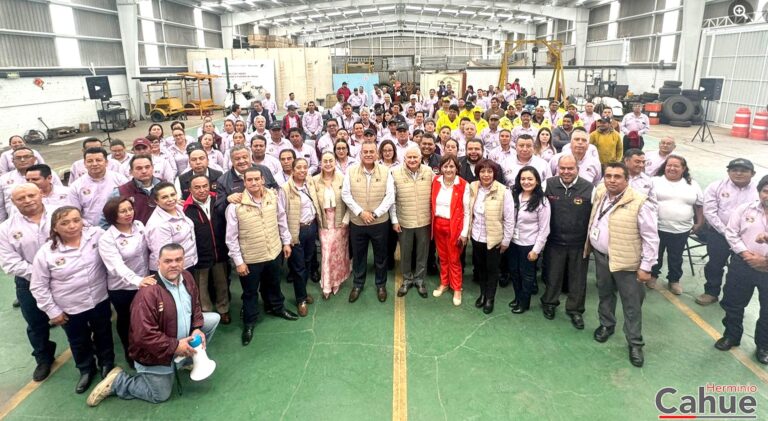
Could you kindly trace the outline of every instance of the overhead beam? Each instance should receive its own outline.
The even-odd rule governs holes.
[[[460,18],[443,16],[438,19],[431,19],[427,16],[411,15],[400,16],[396,15],[383,15],[373,19],[370,17],[360,17],[348,18],[337,23],[333,22],[325,22],[321,24],[314,24],[310,22],[285,25],[276,28],[276,30],[286,35],[296,35],[302,28],[314,30],[316,27],[320,32],[340,26],[342,29],[346,29],[350,26],[357,25],[371,24],[374,27],[382,25],[386,25],[401,22],[423,25],[427,26],[431,23],[438,25],[442,23],[453,24],[471,24],[473,29],[480,30],[491,33],[495,31],[497,25],[493,24],[491,25],[480,22],[476,23],[470,20]],[[528,25],[522,24],[501,24],[501,30],[504,32],[526,32],[528,29]]]
[[[493,39],[489,36],[471,37],[457,37],[454,33],[442,31],[438,28],[432,29],[410,25],[402,25],[404,26],[373,28],[362,34],[357,31],[347,30],[313,34],[306,34],[300,35],[300,40],[309,41],[321,41],[331,39],[363,38],[371,35],[384,33],[389,34],[397,34],[406,32],[423,34],[427,35],[432,34],[439,37],[453,37],[469,44],[481,46],[484,39]]]
[[[306,4],[279,7],[232,13],[233,24],[238,25],[286,16],[298,13],[313,12],[327,10],[356,10],[363,5],[358,1],[348,0],[335,0],[333,1],[307,2]],[[575,14],[578,8],[571,7],[547,6],[522,3],[509,8],[498,8],[499,13],[518,12],[560,19],[567,19]],[[440,8],[444,7],[453,8],[461,8],[467,6],[496,8],[500,6],[499,2],[488,0],[475,0],[468,4],[465,0],[423,0],[417,4],[424,7]],[[367,7],[380,7],[403,5],[402,0],[378,0],[374,3],[364,5]],[[440,18],[446,17],[446,13],[441,13]]]
[[[467,40],[469,39],[453,36],[434,34],[420,33],[419,31],[411,30],[404,30],[401,32],[394,30],[382,30],[381,32],[369,33],[361,37],[355,37],[355,39],[360,39],[377,38],[386,35],[399,35],[407,37],[415,35],[426,38],[435,38],[452,40],[457,42],[461,42],[478,47],[482,47],[483,43],[482,40]],[[333,39],[317,40],[317,47],[328,47],[344,43],[347,40],[344,38],[331,38]]]

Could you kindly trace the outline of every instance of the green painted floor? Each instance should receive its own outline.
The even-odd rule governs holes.
[[[408,418],[412,420],[470,419],[577,420],[656,419],[659,414],[653,403],[657,390],[668,385],[691,395],[703,384],[757,384],[758,420],[768,397],[766,385],[731,354],[714,350],[713,339],[657,291],[649,291],[644,307],[645,367],[638,369],[629,364],[625,339],[620,330],[604,345],[592,340],[592,331],[598,326],[594,268],[591,264],[585,318],[586,330],[574,330],[560,308],[555,321],[544,320],[537,305],[524,315],[511,315],[506,304],[514,297],[511,287],[498,290],[496,311],[488,317],[473,306],[478,286],[466,281],[463,306],[454,308],[449,293],[438,299],[422,299],[414,292],[404,298],[406,306]],[[110,398],[94,409],[86,407],[85,396],[72,392],[78,376],[71,360],[19,404],[6,418],[10,420],[44,419],[67,420],[98,419],[238,419],[392,420],[394,274],[390,271],[389,300],[384,304],[377,302],[371,278],[358,303],[348,304],[349,283],[327,303],[319,299],[310,308],[310,316],[294,323],[267,316],[257,327],[255,339],[247,348],[240,345],[240,323],[220,327],[209,346],[209,354],[219,365],[211,379],[198,383],[183,378],[184,394],[159,405]],[[4,340],[0,342],[0,406],[28,383],[34,366],[19,310],[11,309],[13,283],[4,275],[0,279],[0,317],[4,322]],[[695,278],[686,263],[682,301],[718,331],[722,331],[720,306],[700,307],[692,299],[703,291],[703,262],[695,257]],[[753,359],[752,333],[759,310],[755,298],[747,313],[741,350]],[[703,185],[724,175],[724,165],[693,173]],[[239,285],[234,281],[232,313],[236,316],[240,308]],[[60,353],[68,346],[60,328],[52,331]],[[124,365],[120,343],[115,344],[118,364]],[[316,299],[321,295],[316,283],[309,287]],[[286,297],[293,297],[291,285],[282,285]],[[430,290],[438,284],[436,278],[429,278]],[[653,149],[655,141],[649,140],[645,149]],[[619,305],[619,325],[623,322]]]

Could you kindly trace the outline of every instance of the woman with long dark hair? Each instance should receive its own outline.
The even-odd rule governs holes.
[[[557,152],[555,148],[551,143],[552,133],[550,129],[546,127],[542,127],[539,131],[535,140],[534,145],[534,151],[535,155],[540,157],[549,163],[550,160]]]
[[[109,199],[105,205],[103,211],[105,219],[109,226],[99,240],[98,252],[107,270],[107,281],[108,295],[117,315],[116,329],[124,349],[125,358],[129,365],[133,367],[133,363],[128,354],[128,338],[130,323],[130,306],[139,287],[156,284],[155,278],[148,276],[149,251],[145,235],[145,228],[142,222],[135,219],[134,207],[131,199],[123,196]]]
[[[652,268],[651,281],[645,285],[653,289],[663,266],[664,251],[667,252],[668,278],[668,288],[673,294],[680,295],[683,291],[679,281],[682,275],[683,254],[689,235],[695,233],[702,227],[704,222],[703,209],[703,193],[697,182],[692,180],[686,159],[681,156],[677,155],[669,155],[662,166],[658,170],[653,180],[653,189],[657,197],[659,246],[658,263]]]
[[[107,271],[97,250],[99,240],[104,231],[96,226],[85,226],[81,212],[77,207],[65,206],[54,211],[51,218],[51,229],[49,239],[36,254],[33,263],[30,290],[39,306],[49,317],[51,324],[63,327],[70,345],[73,358],[81,374],[74,392],[81,394],[87,390],[100,366],[102,378],[114,368],[114,351],[111,326],[111,315],[107,286]]]
[[[182,206],[178,204],[176,190],[173,184],[166,182],[161,182],[154,186],[151,195],[157,206],[147,222],[146,227],[146,236],[150,253],[149,268],[152,272],[157,272],[159,253],[160,249],[167,244],[178,243],[184,248],[184,269],[192,271],[198,260],[195,239],[194,223],[184,214]]]
[[[545,245],[550,229],[549,225],[551,210],[541,185],[541,178],[537,170],[531,166],[525,166],[517,174],[512,194],[515,205],[514,227],[510,249],[509,260],[512,283],[515,291],[515,300],[512,304],[512,313],[521,314],[528,310],[530,306],[530,300],[535,286],[536,266],[539,256]]]

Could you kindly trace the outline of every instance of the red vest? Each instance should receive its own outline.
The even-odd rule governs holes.
[[[463,205],[463,196],[468,184],[463,178],[456,176],[456,181],[453,187],[453,192],[450,205],[451,213],[450,224],[450,240],[453,244],[459,239],[463,225],[464,212]],[[432,228],[434,231],[434,222],[437,196],[441,188],[441,183],[438,181],[439,175],[433,178],[431,203],[433,212],[432,215]]]
[[[125,197],[132,198],[134,210],[134,218],[141,221],[145,225],[152,214],[156,206],[155,202],[148,194],[136,187],[134,179],[131,179],[130,181],[118,187],[119,195]]]

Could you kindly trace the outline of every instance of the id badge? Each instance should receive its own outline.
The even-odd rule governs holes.
[[[518,241],[520,236],[519,229],[515,228],[513,232],[513,239]]]
[[[599,237],[600,230],[599,229],[596,225],[595,227],[593,227],[590,233],[590,236],[591,240],[596,241],[598,241]]]

